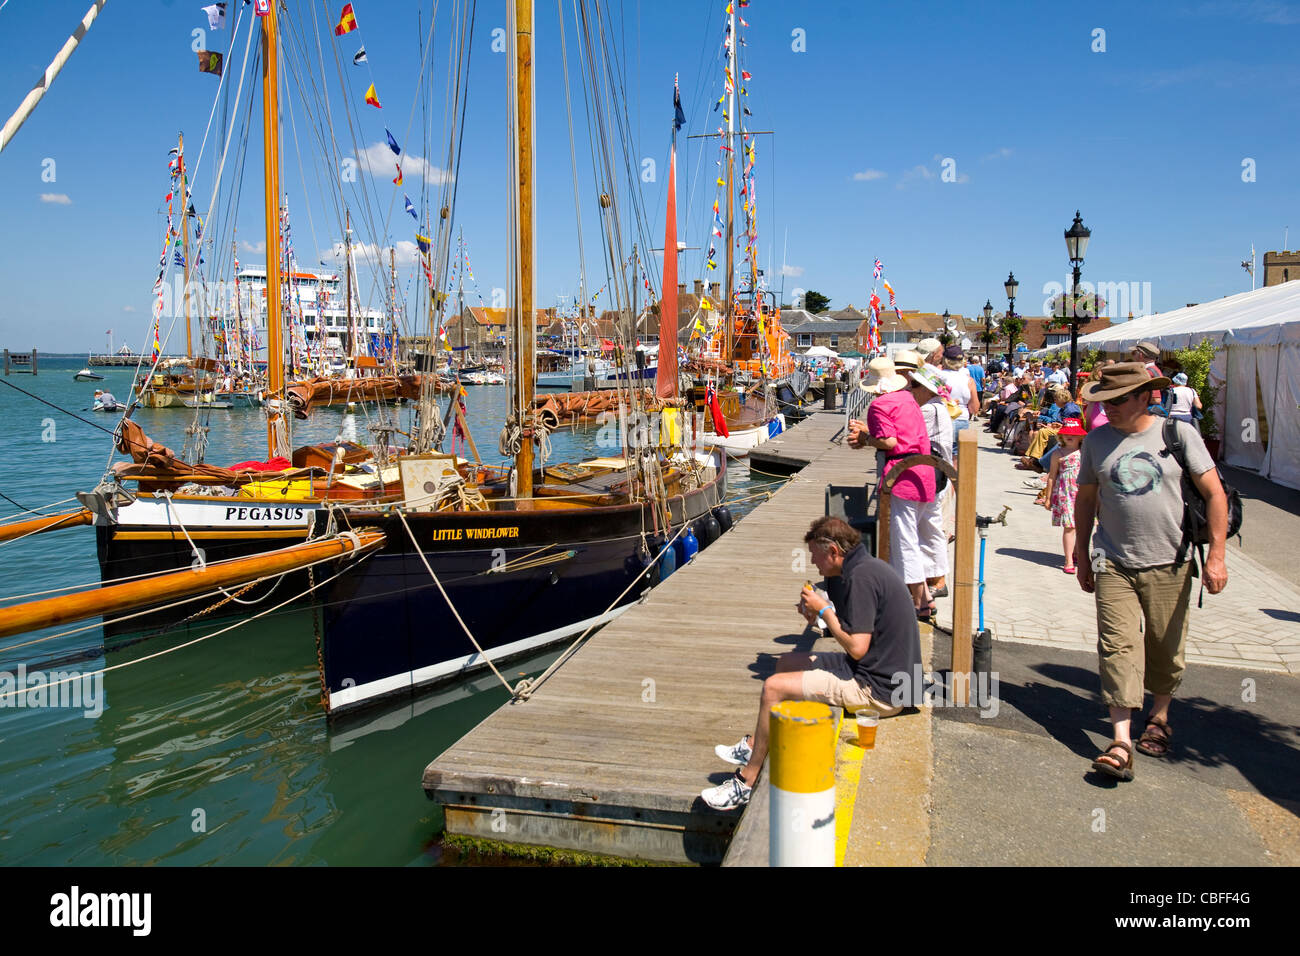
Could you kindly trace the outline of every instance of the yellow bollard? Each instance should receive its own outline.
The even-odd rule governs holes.
[[[835,866],[835,723],[831,708],[826,704],[808,701],[785,701],[772,708],[770,716],[770,782],[771,792],[769,866]]]

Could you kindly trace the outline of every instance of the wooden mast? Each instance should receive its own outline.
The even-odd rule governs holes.
[[[346,360],[351,361],[354,357],[355,350],[354,346],[355,338],[352,309],[352,269],[350,211],[345,211],[346,231],[345,235],[346,315],[347,321]]]
[[[734,336],[733,280],[734,272],[734,140],[736,103],[735,89],[737,80],[736,69],[736,23],[733,3],[730,7],[729,19],[728,86],[726,150],[727,160],[726,175],[727,205],[725,239],[726,246],[725,267],[725,304],[723,313],[725,322],[723,360],[729,367],[733,357]]]
[[[181,225],[183,268],[183,294],[186,329],[187,357],[193,358],[190,307],[190,258],[188,241],[189,195],[185,171],[183,144],[183,133],[178,138],[178,153],[179,175],[181,186],[181,204],[182,208]]]
[[[390,373],[397,375],[396,349],[397,333],[397,307],[396,290],[395,247],[390,247],[390,305],[389,322],[390,334],[388,354]]]
[[[518,225],[517,245],[518,253],[515,312],[517,365],[515,407],[520,414],[531,408],[535,382],[534,243],[535,239],[533,165],[534,153],[533,130],[533,0],[515,0],[516,105],[516,153]],[[518,498],[530,498],[533,493],[534,452],[530,430],[526,427],[515,462]]]
[[[277,4],[272,3],[268,14],[263,17],[262,51],[265,215],[266,241],[266,281],[267,353],[269,403],[267,407],[268,460],[280,452],[279,433],[283,423],[282,406],[284,384],[282,364],[281,316],[281,281],[279,255],[280,237],[279,208],[278,68]]]
[[[465,264],[465,257],[463,249],[463,229],[458,226],[458,249],[459,261],[457,265],[458,285],[458,322],[460,334],[460,347],[457,366],[463,370],[466,350],[466,335],[463,296],[463,283]]]

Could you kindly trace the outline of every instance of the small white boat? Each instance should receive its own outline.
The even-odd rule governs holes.
[[[86,367],[74,374],[74,380],[79,381],[103,381],[105,377],[101,374],[95,372],[88,367]]]

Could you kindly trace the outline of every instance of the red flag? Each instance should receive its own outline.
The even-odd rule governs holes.
[[[706,388],[706,403],[710,411],[716,433],[724,437],[729,437],[729,431],[717,397],[713,382],[709,382]]]
[[[678,254],[676,216],[675,171],[675,143],[670,156],[664,248],[663,278],[659,324],[660,328],[659,340],[660,344],[656,377],[656,393],[659,398],[672,398],[676,396],[678,387],[677,349],[678,315],[677,288],[677,258]]]
[[[354,30],[357,29],[357,25],[352,4],[347,2],[343,7],[339,22],[334,31],[336,36],[341,36]]]
[[[400,164],[396,164],[397,176],[393,179],[393,183],[399,186],[403,184],[403,177],[401,169]]]

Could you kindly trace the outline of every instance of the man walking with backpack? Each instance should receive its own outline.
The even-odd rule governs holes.
[[[1083,443],[1075,511],[1077,538],[1075,557],[1080,588],[1096,595],[1101,692],[1113,726],[1113,743],[1093,761],[1093,770],[1121,780],[1133,780],[1132,710],[1142,708],[1145,688],[1153,694],[1153,704],[1136,751],[1153,758],[1166,756],[1174,734],[1168,718],[1170,702],[1182,679],[1194,561],[1184,526],[1184,485],[1203,499],[1208,533],[1208,553],[1200,570],[1205,588],[1217,595],[1227,584],[1225,553],[1229,507],[1218,472],[1196,429],[1180,421],[1172,424],[1182,449],[1171,449],[1166,439],[1165,420],[1149,412],[1152,391],[1170,386],[1167,377],[1152,378],[1141,363],[1108,365],[1083,391],[1085,401],[1104,403],[1110,421],[1091,432]]]

